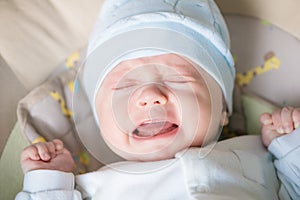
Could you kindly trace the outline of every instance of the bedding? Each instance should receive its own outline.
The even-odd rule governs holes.
[[[61,62],[76,49],[83,47],[86,43],[103,0],[90,0],[88,4],[85,0],[79,0],[75,2],[63,0],[61,1],[50,0],[42,1],[29,1],[15,0],[13,1],[0,1],[0,24],[1,28],[0,35],[0,54],[26,89],[31,89],[42,83],[45,79],[54,69]],[[33,69],[39,76],[32,76]]]
[[[0,159],[0,199],[9,200],[13,199],[17,192],[22,189],[23,177],[23,173],[21,169],[20,162],[20,155],[23,149],[30,144],[21,132],[18,124],[16,123],[7,141],[4,149]]]
[[[0,127],[1,132],[0,149],[0,155],[10,132],[17,119],[15,111],[19,100],[27,94],[30,90],[44,82],[49,75],[64,59],[74,51],[86,45],[91,30],[103,0],[91,0],[87,2],[83,0],[71,1],[65,0],[55,1],[57,0],[34,1],[12,0],[14,1],[0,1],[0,85]]]
[[[237,70],[237,84],[241,86],[243,90],[254,94],[278,106],[300,106],[300,83],[299,78],[300,70],[299,66],[300,58],[297,53],[300,52],[300,40],[272,24],[269,21],[251,17],[228,15],[225,18],[227,22],[231,37],[231,50],[235,58],[235,66]]]

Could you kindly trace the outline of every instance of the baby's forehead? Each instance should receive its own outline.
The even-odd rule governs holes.
[[[197,71],[198,67],[194,66],[196,65],[190,61],[186,58],[182,56],[180,56],[176,54],[168,53],[169,54],[164,54],[155,56],[143,57],[127,60],[123,61],[119,63],[112,69],[111,73],[115,73],[122,74],[126,73],[134,69],[142,67],[156,67],[161,70],[164,71],[164,69],[173,70],[178,73],[194,73]]]

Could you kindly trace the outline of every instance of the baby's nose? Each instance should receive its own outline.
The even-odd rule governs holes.
[[[151,85],[144,86],[138,89],[139,91],[135,91],[138,92],[138,95],[136,103],[137,103],[137,106],[142,107],[150,106],[155,105],[164,105],[166,104],[168,100],[167,95],[161,86],[155,84],[151,84]]]

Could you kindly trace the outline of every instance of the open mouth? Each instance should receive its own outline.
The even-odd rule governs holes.
[[[170,133],[175,133],[178,128],[178,125],[174,123],[172,123],[168,121],[161,121],[155,122],[151,121],[153,122],[145,122],[141,124],[132,132],[132,136],[136,138],[144,138],[144,139],[153,137]]]

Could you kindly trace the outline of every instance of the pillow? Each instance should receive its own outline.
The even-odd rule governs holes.
[[[271,113],[275,110],[280,109],[277,106],[267,101],[260,97],[250,93],[244,92],[242,95],[242,103],[246,124],[246,132],[249,134],[261,134],[261,130],[260,115],[265,112],[267,112]]]

